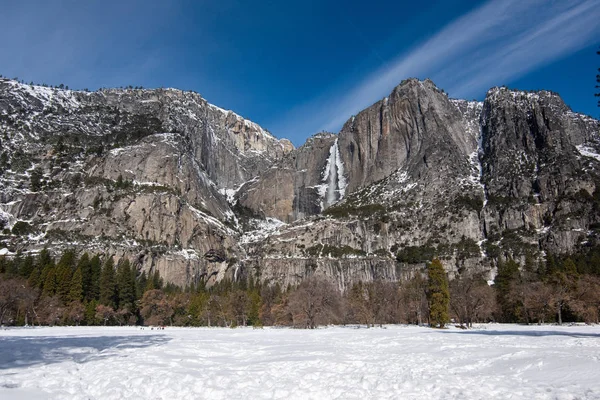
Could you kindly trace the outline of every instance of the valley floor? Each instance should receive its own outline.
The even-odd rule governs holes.
[[[523,326],[495,325],[479,325],[473,330],[433,330],[419,327],[389,326],[385,328],[330,327],[313,331],[284,329],[167,328],[163,330],[108,327],[27,328],[0,330],[0,399],[122,399],[232,399],[236,398],[321,399],[506,399],[600,399],[600,326]]]

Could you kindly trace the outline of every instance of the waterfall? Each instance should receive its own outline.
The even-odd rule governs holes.
[[[479,176],[479,184],[482,190],[484,199],[483,206],[484,208],[488,202],[488,197],[486,189],[483,178],[483,174],[484,172],[483,168],[482,159],[484,155],[483,142],[483,125],[486,119],[485,110],[482,110],[482,114],[480,118],[479,125],[479,134],[477,140],[477,157]]]
[[[483,193],[484,200],[483,205],[485,207],[488,201],[487,194],[483,180],[483,166],[481,160],[483,156],[483,134],[481,126],[480,131],[478,139],[477,160],[478,166],[477,164],[478,170],[479,176],[478,176],[481,189]]]
[[[323,182],[320,188],[320,192],[322,199],[322,210],[342,199],[345,196],[346,182],[344,175],[344,170],[343,163],[341,159],[339,151],[338,140],[336,139],[330,150],[325,169],[322,176]]]

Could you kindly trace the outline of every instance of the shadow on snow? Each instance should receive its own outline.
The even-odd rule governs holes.
[[[556,330],[535,330],[531,326],[532,330],[506,330],[508,331],[500,330],[447,330],[439,330],[439,332],[450,334],[457,334],[476,335],[499,336],[522,336],[533,337],[556,336],[565,336],[575,338],[600,338],[600,334],[594,333],[571,332]]]
[[[171,340],[163,335],[144,335],[142,336],[108,336],[86,337],[66,337],[44,336],[4,337],[0,339],[0,370],[27,367],[38,364],[49,364],[67,361],[73,361],[77,363],[83,363],[117,355],[116,350],[140,348],[163,344]]]

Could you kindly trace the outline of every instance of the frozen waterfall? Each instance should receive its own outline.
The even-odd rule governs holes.
[[[339,151],[338,140],[336,139],[330,150],[326,166],[322,176],[323,182],[320,186],[319,191],[322,199],[321,204],[323,210],[343,198],[345,194],[346,186],[346,181],[344,175],[344,168]]]

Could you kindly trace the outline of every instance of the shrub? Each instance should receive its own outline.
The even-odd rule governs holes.
[[[370,204],[362,206],[356,206],[352,204],[348,203],[337,205],[330,207],[323,212],[324,215],[330,216],[334,218],[345,218],[351,216],[365,217],[369,217],[379,213],[385,213],[386,211],[385,207],[380,204]]]
[[[457,253],[457,258],[463,260],[469,258],[478,257],[480,254],[480,248],[474,240],[470,238],[467,238],[463,236],[460,242],[456,245]]]
[[[483,206],[483,201],[480,197],[460,196],[454,200],[454,204],[460,207],[468,210],[472,210],[478,212],[482,210]]]
[[[15,235],[20,236],[27,235],[31,233],[33,233],[34,230],[32,226],[28,223],[24,221],[19,221],[17,222],[16,222],[12,229],[12,233]]]
[[[396,257],[397,261],[406,263],[413,264],[421,263],[431,261],[435,255],[436,249],[430,246],[425,245],[423,246],[408,246],[403,248],[397,252]]]

